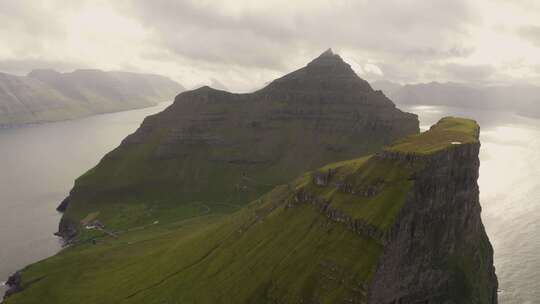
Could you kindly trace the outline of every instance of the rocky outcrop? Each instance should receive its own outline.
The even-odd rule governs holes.
[[[301,189],[294,194],[293,199],[288,202],[286,206],[288,208],[294,207],[298,204],[304,203],[308,203],[314,206],[331,221],[345,225],[348,229],[364,238],[370,238],[382,244],[385,244],[385,232],[362,219],[356,219],[344,212],[336,208],[330,206],[331,201],[329,200],[322,199]]]
[[[57,207],[56,210],[59,212],[65,212],[69,204],[70,198],[68,195]]]
[[[497,303],[497,289],[498,285],[493,264],[493,251],[486,234],[480,216],[479,191],[477,183],[479,164],[479,142],[460,145],[456,145],[432,155],[424,156],[394,152],[383,152],[377,156],[407,162],[412,166],[421,166],[414,176],[414,186],[408,194],[404,205],[386,237],[386,245],[369,289],[369,303],[457,303],[478,303],[493,304]]]
[[[70,245],[77,235],[80,227],[76,222],[66,217],[62,217],[59,224],[58,231],[53,234],[63,239],[64,246]],[[70,194],[57,206],[56,210],[61,213],[64,213],[67,209],[69,205],[71,198]]]
[[[3,299],[5,299],[18,292],[22,291],[22,280],[21,273],[17,272],[15,273],[9,277],[5,284],[8,288],[5,293],[3,297]]]
[[[78,233],[79,229],[79,224],[67,217],[62,217],[59,224],[58,232],[55,233],[55,235],[63,239],[64,245],[69,245],[74,240]]]
[[[333,176],[335,174],[335,170],[331,169],[326,170],[328,171],[323,172],[317,171],[313,173],[313,175],[312,180],[315,185],[320,186],[324,186],[328,185],[330,180]]]

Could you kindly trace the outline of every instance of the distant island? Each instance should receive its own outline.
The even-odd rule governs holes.
[[[41,123],[50,122],[80,118],[96,114],[114,112],[152,106],[163,101],[171,100],[184,89],[180,84],[168,78],[158,75],[123,72],[107,72],[99,70],[78,70],[68,73],[62,73],[49,69],[44,70],[34,70],[26,76],[18,76],[0,73],[0,127],[13,126],[24,124]]]
[[[409,84],[401,84],[385,80],[380,80],[372,83],[373,88],[381,90],[386,94],[395,102],[400,105],[428,105],[447,106],[488,110],[495,110],[511,112],[524,116],[535,117],[540,117],[540,111],[538,106],[540,103],[540,87],[533,85],[473,85],[464,83],[446,82],[436,82]]]

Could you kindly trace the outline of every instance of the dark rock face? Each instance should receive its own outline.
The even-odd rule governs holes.
[[[493,304],[497,303],[497,290],[498,284],[493,263],[493,251],[486,234],[480,217],[479,190],[477,185],[479,162],[479,143],[458,145],[429,157],[416,157],[394,153],[383,153],[378,157],[398,158],[411,164],[423,162],[425,167],[416,174],[413,190],[409,194],[405,204],[387,236],[385,249],[370,287],[369,303],[480,303]]]
[[[312,182],[316,185],[320,186],[324,186],[328,185],[329,181],[335,173],[335,170],[330,169],[325,172],[315,172],[313,173]]]
[[[22,279],[21,274],[20,272],[16,272],[7,279],[6,285],[8,288],[3,297],[5,299],[16,293],[21,291],[22,289],[21,282],[22,284]]]
[[[69,245],[72,241],[77,236],[78,232],[79,225],[74,221],[66,217],[62,217],[59,224],[59,228],[58,232],[55,233],[55,235],[62,238],[64,242],[64,245]]]
[[[67,197],[60,203],[56,209],[59,212],[64,212],[67,208],[69,204],[69,196]]]
[[[294,200],[287,203],[287,208],[295,207],[297,204],[308,203],[314,206],[331,221],[344,224],[349,230],[364,238],[370,238],[383,245],[386,241],[384,232],[378,228],[364,220],[359,219],[355,219],[341,210],[331,207],[329,200],[322,199],[302,190],[300,190],[294,194]]]

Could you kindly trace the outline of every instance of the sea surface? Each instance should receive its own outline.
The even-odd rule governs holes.
[[[483,222],[494,249],[496,271],[499,281],[499,304],[525,304],[540,303],[540,120],[520,116],[505,112],[493,112],[481,110],[433,106],[403,106],[403,110],[418,114],[422,129],[425,130],[443,116],[458,116],[476,119],[481,127],[480,175],[479,179],[480,195]]]
[[[161,104],[156,107],[97,116],[78,120],[10,129],[0,129],[0,281],[4,281],[13,272],[31,263],[54,254],[60,249],[59,240],[52,235],[56,231],[60,215],[54,210],[73,185],[74,179],[95,165],[103,155],[118,145],[123,138],[134,131],[140,124],[145,116],[162,110],[169,104]],[[404,110],[419,114],[422,130],[426,129],[442,117],[450,115],[475,118],[481,124],[481,164],[479,181],[483,220],[495,251],[495,263],[500,285],[499,302],[503,304],[517,304],[540,303],[540,227],[540,120],[523,117],[509,113],[435,106],[401,106]]]
[[[75,179],[92,167],[109,151],[118,146],[123,138],[136,130],[146,116],[159,112],[171,103],[167,102],[153,107],[141,109],[94,116],[82,119],[12,128],[0,129],[0,302],[4,291],[3,283],[9,275],[29,264],[55,254],[61,247],[60,240],[52,234],[57,231],[60,215],[55,209],[71,188]]]

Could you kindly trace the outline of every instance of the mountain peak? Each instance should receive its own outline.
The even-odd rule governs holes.
[[[331,49],[333,48],[330,48],[328,49],[320,55],[323,56],[333,56],[334,54],[333,50]]]
[[[325,66],[342,66],[350,69],[350,65],[345,62],[337,53],[336,55],[330,47],[329,49],[328,49],[316,58],[309,63],[308,66],[312,65]]]
[[[323,87],[325,92],[332,91],[339,91],[343,92],[357,89],[357,92],[373,92],[371,86],[364,80],[359,77],[353,70],[350,65],[343,60],[339,55],[335,53],[329,48],[302,68],[273,81],[268,87],[270,89],[280,89],[307,90],[311,92],[319,92]]]

